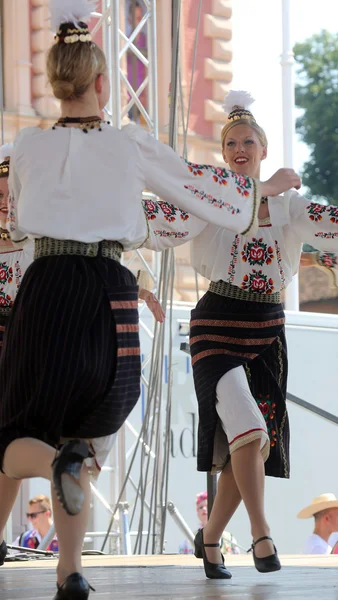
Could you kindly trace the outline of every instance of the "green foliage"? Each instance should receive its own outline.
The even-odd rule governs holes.
[[[332,204],[338,204],[338,35],[324,30],[318,34],[314,35],[303,43],[297,44],[294,49],[295,58],[298,65],[298,82],[296,86],[296,105],[304,110],[304,114],[297,119],[296,128],[301,138],[310,148],[310,159],[305,163],[302,175],[304,184],[309,188],[313,198],[325,197]]]

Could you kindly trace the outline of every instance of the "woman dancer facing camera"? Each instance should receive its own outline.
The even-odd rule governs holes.
[[[280,562],[272,540],[264,508],[264,491],[265,475],[289,478],[289,429],[286,405],[287,359],[284,318],[280,295],[298,269],[303,240],[323,250],[338,252],[338,207],[313,204],[295,192],[288,192],[284,197],[272,198],[262,193],[261,205],[267,208],[269,216],[260,220],[258,233],[235,234],[225,228],[210,224],[192,241],[192,264],[199,273],[211,281],[209,289],[191,313],[190,342],[194,379],[199,408],[198,470],[221,472],[216,497],[208,523],[195,537],[195,555],[203,559],[207,577],[228,578],[232,576],[226,568],[217,543],[232,516],[243,499],[251,523],[252,549],[256,568],[262,572],[280,570]],[[264,132],[248,109],[253,99],[245,92],[229,92],[225,106],[228,117],[222,131],[222,151],[224,160],[231,169],[237,171],[239,184],[244,176],[259,178],[261,163],[267,156],[267,140]]]
[[[11,229],[13,240],[28,232],[35,239],[35,259],[25,274],[10,318],[0,366],[0,468],[11,479],[41,476],[52,480],[53,512],[59,544],[58,589],[55,600],[89,598],[89,583],[82,577],[81,552],[88,519],[90,492],[90,469],[110,451],[112,435],[120,428],[137,401],[140,387],[140,366],[137,305],[138,293],[135,277],[120,262],[121,251],[136,248],[168,235],[160,229],[150,233],[141,201],[142,191],[146,188],[163,197],[164,201],[174,202],[180,211],[191,211],[190,230],[194,236],[209,222],[217,223],[237,233],[256,230],[258,212],[264,214],[256,195],[278,194],[300,183],[292,170],[281,170],[265,184],[244,176],[240,186],[234,174],[224,170],[224,177],[229,177],[229,185],[222,186],[215,176],[216,170],[208,165],[200,168],[197,182],[192,165],[182,160],[169,148],[135,126],[127,126],[122,132],[103,123],[99,115],[108,100],[110,91],[105,54],[92,40],[88,27],[81,19],[96,7],[90,0],[51,0],[52,25],[58,33],[47,59],[48,77],[56,97],[61,100],[62,116],[51,130],[31,128],[22,131],[15,140],[9,181]],[[0,514],[9,513],[11,506],[6,493],[0,493]],[[2,557],[6,552],[5,542],[0,538]]]

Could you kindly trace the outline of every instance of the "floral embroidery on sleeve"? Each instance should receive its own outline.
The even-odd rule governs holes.
[[[229,174],[226,169],[213,167],[212,169],[213,175],[213,180],[220,185],[227,185],[228,183],[227,179],[229,178]]]
[[[315,222],[318,222],[322,220],[322,213],[326,213],[326,206],[321,204],[311,203],[307,208],[309,219]]]
[[[190,218],[189,214],[170,203],[164,201],[160,201],[144,200],[143,203],[144,210],[146,214],[148,220],[155,220],[158,215],[159,215],[161,210],[164,215],[164,219],[169,222],[174,222],[178,214],[182,221],[186,221]]]
[[[145,200],[141,202],[143,202],[143,206],[148,220],[154,220],[159,212],[159,207],[157,202],[154,202],[150,200]]]
[[[177,213],[180,215],[181,220],[185,221],[189,219],[189,214],[185,212],[177,207],[169,203],[162,201],[158,201],[158,205],[159,205],[164,215],[165,220],[169,222],[175,222]]]
[[[188,190],[199,199],[203,200],[207,200],[208,204],[215,206],[217,208],[225,208],[233,214],[237,214],[240,213],[240,209],[235,207],[229,203],[224,201],[219,198],[215,198],[210,194],[205,193],[203,190],[199,190],[190,184],[189,186],[185,185],[184,188]]]
[[[160,230],[154,230],[154,235],[167,238],[182,239],[189,235],[189,231],[183,232],[174,231]]]
[[[317,232],[314,237],[318,237],[324,239],[336,239],[334,238],[338,237],[338,232]]]
[[[327,209],[329,213],[330,220],[333,224],[337,224],[338,222],[338,207],[331,206],[327,208]]]
[[[250,178],[244,175],[235,173],[232,173],[232,177],[234,178],[237,192],[243,196],[248,197],[250,193],[249,191],[252,187],[252,184]]]
[[[256,293],[271,294],[274,289],[274,282],[272,278],[268,278],[263,272],[262,270],[257,271],[253,269],[252,273],[244,275],[242,283],[242,289]]]
[[[187,166],[189,171],[195,176],[203,176],[205,172],[209,172],[211,168],[211,166],[210,165],[200,164],[193,163],[183,159]]]
[[[245,262],[249,262],[250,265],[256,265],[262,266],[265,264],[270,265],[274,258],[273,249],[272,247],[263,242],[263,238],[257,239],[253,238],[251,242],[246,243],[243,247],[242,256],[242,260]]]

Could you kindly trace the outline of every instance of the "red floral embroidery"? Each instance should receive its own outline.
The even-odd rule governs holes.
[[[252,188],[252,184],[250,178],[244,175],[235,173],[231,173],[234,178],[237,192],[243,196],[248,197],[250,193],[250,189]]]
[[[338,266],[338,255],[331,253],[327,252],[323,252],[318,255],[318,256],[317,260],[320,265],[324,267],[330,268],[334,268]]]
[[[331,206],[327,208],[327,209],[329,213],[330,221],[335,224],[337,224],[338,222],[338,207]]]
[[[274,424],[276,412],[276,403],[271,400],[269,395],[263,396],[261,393],[256,400],[259,409],[264,417],[266,423],[269,436],[270,440],[270,444],[273,448],[277,442],[277,434],[274,428]]]
[[[281,284],[281,290],[285,288],[286,277],[283,269],[282,260],[280,249],[279,245],[277,240],[275,240],[275,245],[277,261],[279,269]]]
[[[187,161],[187,165],[190,172],[195,176],[203,176],[204,174],[204,170],[207,169],[208,171],[209,167],[206,165],[201,165],[193,163],[191,163]]]
[[[242,257],[243,262],[249,262],[250,265],[257,265],[261,266],[264,264],[270,265],[274,257],[273,251],[272,247],[263,242],[263,238],[257,239],[253,237],[252,242],[247,243],[243,246]]]
[[[19,287],[21,283],[22,275],[22,270],[19,261],[16,261],[15,264],[15,277],[16,285]]]
[[[189,235],[189,231],[184,232],[180,232],[163,230],[155,230],[153,235],[157,235],[161,237],[171,238],[172,237],[176,239],[182,239]]]
[[[225,169],[221,168],[212,168],[213,176],[213,180],[220,185],[227,185],[227,179],[229,178],[229,174]]]
[[[240,211],[240,209],[235,207],[227,202],[225,202],[221,199],[214,198],[211,194],[208,194],[202,190],[199,190],[193,186],[189,185],[189,186],[185,185],[184,188],[189,190],[194,195],[199,199],[208,201],[206,202],[218,208],[225,208],[233,214],[238,214]]]
[[[13,305],[13,301],[10,295],[6,294],[3,290],[3,287],[0,291],[0,306],[7,307],[9,307]]]
[[[315,222],[318,222],[322,220],[322,215],[326,210],[326,206],[320,204],[312,203],[307,207],[309,218],[309,219]]]
[[[314,237],[318,237],[324,239],[334,239],[338,236],[338,232],[317,232]]]
[[[158,201],[158,203],[165,217],[165,219],[169,222],[174,222],[176,219],[176,210],[178,210],[175,206],[166,202],[162,201]]]
[[[245,290],[257,293],[271,294],[274,289],[274,282],[272,278],[268,278],[260,269],[259,271],[253,270],[252,273],[244,275],[242,283],[242,288]]]
[[[145,200],[144,199],[143,204],[148,220],[154,220],[159,211],[159,207],[157,202],[149,201],[151,200]]]
[[[9,267],[6,262],[2,262],[4,263],[0,263],[0,284],[4,285],[4,284],[8,283],[12,283],[13,279],[13,271],[12,267]]]
[[[232,245],[231,252],[231,260],[228,271],[229,276],[228,281],[229,283],[233,283],[235,275],[237,261],[238,259],[238,247],[240,239],[240,236],[237,234]]]

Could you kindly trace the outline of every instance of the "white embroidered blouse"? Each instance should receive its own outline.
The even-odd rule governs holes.
[[[58,239],[71,239],[87,243],[108,240],[119,241],[126,251],[142,246],[146,240],[156,249],[160,249],[159,240],[166,240],[167,245],[184,242],[188,237],[197,235],[208,222],[225,227],[234,232],[253,231],[257,228],[259,185],[255,180],[209,166],[197,166],[183,160],[172,150],[135,125],[128,125],[122,131],[104,124],[101,132],[94,130],[85,135],[80,129],[58,127],[54,129],[27,128],[21,131],[14,142],[9,181],[10,201],[8,226],[14,240],[19,240],[27,234],[34,238],[46,236]],[[144,189],[150,190],[169,203],[175,202],[176,208],[171,208],[179,217],[181,228],[173,230],[167,227],[171,215],[149,235],[149,223],[142,206],[141,197]],[[163,217],[167,205],[156,204]],[[192,215],[187,230],[187,211]]]
[[[13,304],[19,289],[23,275],[29,265],[33,259],[33,244],[29,241],[16,247],[11,241],[0,241],[0,310],[4,308],[11,308]]]
[[[198,235],[193,235],[193,229],[190,225],[194,219],[189,213],[184,215],[184,222],[186,233],[186,240],[192,239],[191,256],[191,263],[198,273],[212,281],[222,280],[245,290],[257,293],[269,294],[281,291],[291,282],[293,276],[298,270],[301,251],[303,242],[307,242],[325,252],[326,259],[328,253],[338,253],[338,207],[311,203],[294,191],[289,191],[283,196],[268,199],[270,218],[267,222],[261,222],[258,231],[240,235],[216,224],[206,224]],[[181,215],[173,206],[152,202],[144,204],[149,221],[152,235],[159,229],[172,231],[182,231]],[[157,242],[157,248],[162,249],[169,245],[163,235]],[[154,246],[154,241],[150,241],[149,247]]]

